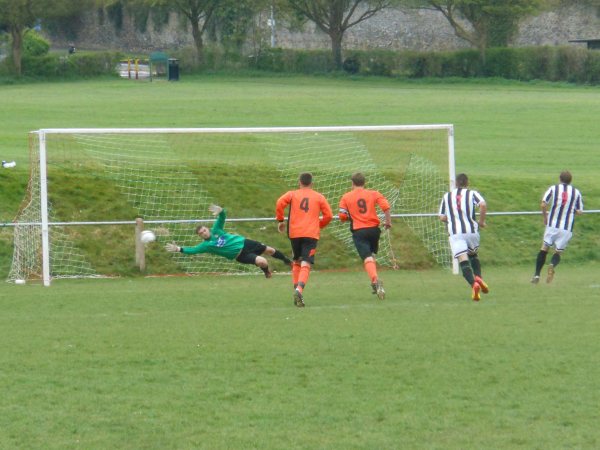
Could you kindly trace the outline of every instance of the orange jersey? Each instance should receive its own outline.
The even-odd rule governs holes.
[[[325,227],[333,218],[331,207],[323,195],[307,187],[287,192],[278,199],[276,205],[276,219],[280,222],[284,220],[284,211],[289,204],[288,221],[288,238],[299,238],[303,237],[308,238],[319,239],[320,235],[320,229]]]
[[[390,209],[389,202],[380,192],[366,189],[362,187],[358,187],[343,195],[339,205],[340,211],[339,216],[341,220],[350,220],[352,230],[379,226],[380,222],[376,208],[377,205],[384,212]]]

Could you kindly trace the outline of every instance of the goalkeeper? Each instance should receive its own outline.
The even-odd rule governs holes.
[[[209,209],[217,218],[211,229],[200,224],[196,229],[196,233],[205,240],[196,246],[188,247],[181,247],[174,243],[167,243],[164,248],[170,252],[180,252],[184,254],[194,254],[209,253],[224,257],[230,260],[235,260],[243,264],[253,264],[259,267],[264,273],[266,278],[271,278],[272,274],[269,268],[268,261],[261,255],[266,254],[280,260],[290,267],[292,261],[278,250],[266,245],[239,235],[227,233],[223,230],[226,218],[226,211],[222,207],[215,205],[211,205]]]

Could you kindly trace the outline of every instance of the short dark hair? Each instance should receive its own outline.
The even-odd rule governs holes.
[[[312,182],[312,174],[307,172],[300,174],[299,179],[300,183],[304,186],[309,186]]]
[[[456,178],[455,183],[457,188],[458,187],[463,188],[467,187],[469,182],[468,177],[465,173],[461,173],[456,176]]]
[[[572,176],[570,172],[567,169],[566,171],[562,171],[560,174],[560,181],[565,184],[570,184],[572,180]]]
[[[360,172],[355,172],[351,177],[352,183],[356,186],[364,186],[366,181],[364,174]]]

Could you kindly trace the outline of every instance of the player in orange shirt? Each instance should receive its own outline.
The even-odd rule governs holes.
[[[370,277],[372,290],[382,301],[385,297],[383,283],[378,277],[376,263],[374,255],[378,253],[379,242],[381,231],[379,227],[380,221],[377,212],[377,205],[384,212],[385,218],[384,228],[388,229],[392,227],[391,222],[390,206],[388,200],[378,191],[365,189],[365,176],[359,172],[352,175],[352,190],[342,196],[339,206],[339,217],[341,221],[350,221],[350,227],[354,244],[363,262],[365,270]]]
[[[331,208],[324,196],[312,189],[312,173],[302,173],[299,178],[299,189],[287,192],[278,199],[276,205],[276,218],[279,222],[278,229],[282,234],[286,229],[286,224],[284,220],[284,211],[289,205],[287,225],[287,231],[291,244],[293,253],[292,276],[294,288],[294,304],[298,307],[304,307],[303,291],[306,286],[314,259],[317,245],[320,235],[320,230],[329,224],[333,217]]]

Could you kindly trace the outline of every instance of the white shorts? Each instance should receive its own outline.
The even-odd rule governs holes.
[[[480,237],[479,233],[465,233],[463,234],[458,234],[450,235],[449,239],[451,248],[454,258],[458,258],[460,255],[465,253],[474,254],[476,253],[479,247],[480,241]]]
[[[566,249],[568,243],[572,237],[572,232],[567,230],[550,227],[546,227],[543,239],[545,245],[549,247],[554,246],[557,251],[562,251]]]

